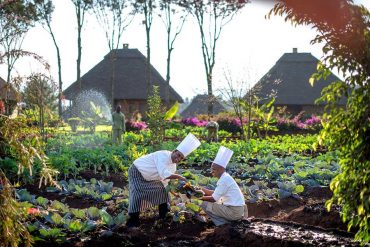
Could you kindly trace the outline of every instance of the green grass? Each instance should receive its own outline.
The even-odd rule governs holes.
[[[96,132],[111,132],[112,130],[112,126],[110,125],[99,125],[97,126],[96,127]],[[66,127],[61,127],[57,128],[57,131],[60,132],[71,132],[71,127],[69,126],[64,126]],[[85,129],[81,126],[80,125],[77,129],[77,132],[85,132],[89,130],[87,129]]]

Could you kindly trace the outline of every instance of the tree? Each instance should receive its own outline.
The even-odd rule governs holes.
[[[334,202],[338,204],[343,208],[341,214],[343,221],[348,222],[348,229],[355,228],[359,229],[354,238],[365,243],[370,241],[370,163],[370,52],[370,12],[363,6],[357,6],[350,0],[340,0],[322,1],[318,0],[304,1],[285,0],[276,4],[269,14],[285,15],[285,21],[290,21],[295,25],[313,25],[318,33],[311,43],[323,43],[323,56],[318,66],[318,72],[313,75],[309,82],[312,84],[319,79],[328,75],[331,69],[336,69],[344,76],[344,81],[334,82],[323,90],[320,100],[327,102],[326,111],[322,119],[323,127],[319,137],[319,144],[327,143],[329,150],[340,150],[340,162],[341,172],[332,180],[330,187],[333,192],[333,197],[326,203],[329,210]],[[344,97],[348,99],[344,108],[337,107],[337,102]]]
[[[231,105],[233,109],[235,114],[239,120],[241,125],[241,133],[243,138],[247,138],[249,140],[251,137],[251,123],[253,108],[256,104],[259,98],[255,96],[260,92],[260,87],[256,85],[257,86],[252,87],[251,75],[250,71],[245,71],[242,76],[237,78],[232,74],[230,70],[226,70],[228,71],[224,71],[224,76],[226,83],[226,87],[222,88],[219,90],[221,94],[226,101]],[[245,136],[245,124],[247,124],[247,136]],[[245,122],[245,115],[247,115],[247,119]]]
[[[39,20],[38,6],[40,5],[40,1],[24,0],[15,0],[13,1],[5,1],[0,4],[0,45],[3,51],[0,50],[0,60],[5,62],[7,69],[5,100],[6,113],[8,116],[11,112],[11,107],[8,96],[11,85],[11,75],[15,62],[23,55],[24,55],[21,49],[25,33]]]
[[[25,34],[26,33],[20,30],[19,30],[15,23],[8,23],[7,27],[2,31],[4,37],[2,40],[1,45],[3,48],[5,53],[8,54],[6,57],[7,73],[6,82],[10,84],[11,77],[11,73],[14,67],[15,62],[19,59],[19,54],[17,53],[11,53],[11,51],[17,50],[21,50],[21,49]]]
[[[106,38],[110,53],[110,57],[112,70],[111,79],[111,104],[114,109],[114,91],[115,69],[115,64],[116,54],[115,50],[119,47],[124,30],[130,25],[135,15],[135,14],[131,8],[129,8],[129,0],[97,0],[97,1],[93,8],[94,13],[100,25],[104,29]]]
[[[51,26],[52,17],[52,13],[54,12],[55,5],[54,7],[52,0],[45,0],[42,5],[40,9],[41,17],[41,22],[43,25],[45,29],[50,35],[51,37],[56,50],[57,59],[58,67],[58,114],[60,118],[62,114],[62,89],[63,85],[62,76],[62,69],[61,58],[60,49],[58,44],[56,40],[55,34]]]
[[[57,108],[57,97],[55,93],[56,89],[56,85],[50,78],[45,75],[39,73],[35,73],[30,75],[27,79],[26,84],[23,95],[24,96],[24,100],[28,107],[34,110],[38,110],[38,122],[41,134],[44,138],[45,130],[45,114],[50,116]]]
[[[129,4],[129,0],[96,0],[93,10],[94,14],[104,31],[109,50],[118,49],[121,41],[124,30],[130,25],[132,21],[135,16],[135,12],[130,8]]]
[[[180,5],[184,7],[196,18],[200,33],[202,54],[205,70],[208,94],[208,113],[209,115],[213,113],[213,106],[215,99],[213,95],[213,71],[216,60],[216,52],[217,42],[219,39],[222,31],[226,24],[230,22],[238,11],[249,1],[247,0],[242,1],[238,0],[221,0],[217,1],[209,0],[204,1],[194,0],[180,0]]]
[[[151,61],[151,54],[150,35],[153,19],[154,10],[156,7],[156,1],[154,0],[140,0],[136,1],[134,0],[133,3],[134,9],[138,12],[142,14],[144,14],[144,20],[143,22],[145,26],[146,37],[147,55],[146,71],[147,89],[147,95],[149,96],[151,93],[152,86],[151,77],[151,71],[150,67]]]
[[[79,85],[81,91],[82,86],[81,81],[81,69],[82,49],[82,42],[81,38],[83,26],[85,21],[85,15],[89,9],[91,9],[93,5],[93,0],[71,0],[75,7],[75,11],[77,20],[77,53],[78,51],[77,60],[77,82]]]
[[[247,92],[248,87],[247,86],[247,81],[245,80],[235,80],[231,74],[232,73],[228,70],[229,71],[224,71],[224,77],[227,85],[226,87],[219,90],[224,99],[231,105],[237,118],[238,118],[241,124],[241,134],[244,140],[245,137],[244,128],[244,114],[245,114],[243,106],[244,98]]]
[[[166,29],[167,37],[167,51],[166,82],[166,87],[165,100],[167,108],[171,107],[170,106],[170,78],[171,58],[172,52],[174,49],[174,44],[178,36],[181,32],[183,27],[186,20],[187,14],[185,14],[183,10],[182,12],[175,3],[178,1],[168,0],[162,0],[160,3],[160,8],[162,12],[161,16]]]
[[[163,107],[161,99],[159,95],[159,87],[157,86],[153,86],[152,93],[148,98],[148,104],[147,119],[148,126],[151,132],[151,137],[152,143],[153,145],[157,145],[163,142],[165,131],[165,118],[166,114]]]

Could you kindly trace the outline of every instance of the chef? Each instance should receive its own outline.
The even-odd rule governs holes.
[[[128,171],[129,189],[129,218],[126,224],[129,227],[138,227],[140,223],[139,219],[140,211],[143,211],[154,205],[158,205],[160,219],[165,217],[169,210],[169,196],[165,189],[170,179],[174,179],[187,180],[183,176],[176,174],[176,164],[180,162],[200,145],[200,141],[192,134],[190,132],[174,151],[162,150],[145,155],[135,160]]]
[[[247,209],[245,203],[244,197],[239,187],[233,178],[226,172],[226,168],[233,154],[233,151],[225,147],[221,146],[219,149],[216,157],[212,164],[211,169],[213,176],[219,178],[216,189],[212,190],[202,188],[204,195],[201,199],[203,200],[201,207],[217,227],[231,221],[239,220],[247,216]]]

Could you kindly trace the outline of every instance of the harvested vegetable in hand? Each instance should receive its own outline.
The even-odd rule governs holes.
[[[192,186],[190,182],[178,181],[171,181],[169,185],[167,186],[167,190],[170,191],[178,193],[184,194],[190,199],[193,197],[199,198],[203,196],[204,194],[202,190],[200,190],[200,188]]]

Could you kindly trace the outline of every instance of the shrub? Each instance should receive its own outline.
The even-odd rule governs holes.
[[[293,118],[292,119],[285,117],[276,116],[277,122],[277,126],[279,130],[307,130],[309,129],[314,130],[318,130],[322,128],[321,121],[321,120],[318,116],[312,115],[311,117],[304,120],[302,119],[303,112],[301,112]]]
[[[125,123],[126,127],[126,131],[131,131],[136,132],[147,129],[148,127],[148,126],[145,122],[141,122],[135,121],[137,122],[132,121],[128,121]]]
[[[147,101],[148,103],[148,109],[147,114],[148,122],[147,120],[148,126],[152,134],[152,138],[151,140],[152,144],[159,144],[163,141],[165,132],[165,114],[164,107],[162,104],[161,99],[159,93],[159,87],[157,86],[153,86],[152,94],[149,96]]]
[[[202,127],[205,126],[207,123],[207,121],[203,121],[198,119],[199,118],[193,117],[189,117],[191,118],[185,118],[180,121],[185,125],[189,126],[193,126]]]
[[[241,132],[241,124],[239,119],[235,118],[227,117],[223,117],[225,118],[220,118],[216,120],[218,122],[219,126],[219,130],[223,130],[229,132],[233,134],[236,134]],[[245,124],[247,121],[248,120],[245,120]]]
[[[19,246],[22,242],[24,246],[31,246],[33,240],[26,227],[25,221],[26,217],[26,211],[25,207],[14,198],[14,190],[4,174],[0,170],[0,185],[2,189],[0,191],[0,241],[3,246]]]

